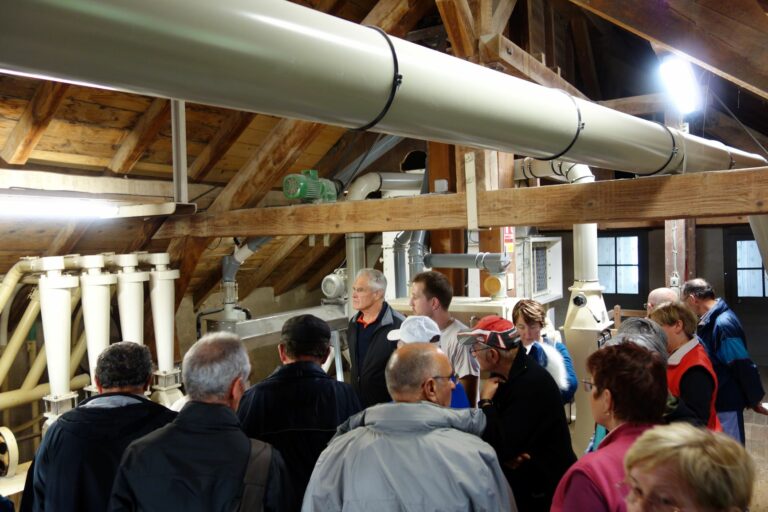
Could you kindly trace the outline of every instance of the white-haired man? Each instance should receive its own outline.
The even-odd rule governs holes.
[[[353,284],[352,305],[358,312],[351,318],[347,332],[351,363],[351,378],[353,387],[358,394],[363,407],[391,401],[387,388],[384,375],[385,367],[390,356],[396,347],[396,342],[387,339],[387,334],[393,329],[399,328],[405,317],[392,309],[384,300],[387,283],[384,274],[376,269],[366,268],[359,271]]]
[[[453,387],[451,363],[446,355],[432,343],[412,343],[399,347],[386,366],[386,382],[395,403],[379,404],[353,416],[343,424],[317,462],[304,498],[303,512],[367,511],[384,510],[423,511],[466,510],[507,511],[516,510],[513,497],[492,447],[479,438],[485,426],[483,414],[476,409],[447,409]]]
[[[273,511],[286,510],[290,491],[282,456],[268,444],[249,439],[243,432],[235,412],[247,385],[250,368],[247,352],[237,336],[231,333],[217,332],[205,336],[195,343],[185,355],[182,367],[182,379],[190,399],[173,422],[132,443],[125,452],[113,486],[109,511],[161,510],[181,510],[185,512],[229,512],[239,509]]]
[[[658,305],[669,302],[674,302],[679,300],[678,292],[671,288],[665,287],[661,287],[653,290],[649,293],[645,307],[648,316]]]

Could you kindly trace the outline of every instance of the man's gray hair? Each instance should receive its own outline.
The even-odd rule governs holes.
[[[439,370],[436,347],[426,343],[420,343],[406,345],[394,353],[390,358],[385,369],[385,377],[388,390],[391,396],[414,393],[418,392],[425,381],[436,374]]]
[[[615,337],[611,338],[605,345],[609,346],[632,342],[660,355],[666,366],[668,358],[667,341],[667,337],[664,331],[659,324],[647,318],[631,317],[623,321],[620,326]]]
[[[184,356],[182,367],[182,379],[187,393],[192,401],[215,401],[227,399],[231,383],[239,376],[246,385],[251,368],[247,353],[244,346],[237,335],[227,332],[216,332],[207,334],[195,343]]]
[[[150,351],[146,346],[128,341],[122,341],[108,346],[98,357],[95,372],[95,377],[104,389],[110,389],[140,387],[146,386],[152,374],[152,363]]]
[[[359,270],[355,278],[365,275],[368,280],[368,286],[374,290],[386,291],[387,283],[386,277],[381,271],[371,268],[364,268]]]
[[[682,291],[682,297],[684,301],[690,294],[699,299],[709,299],[714,300],[716,297],[714,289],[711,284],[702,278],[694,278],[684,283]]]

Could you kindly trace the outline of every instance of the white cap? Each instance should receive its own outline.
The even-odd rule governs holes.
[[[425,342],[438,342],[441,333],[439,327],[431,318],[424,316],[408,316],[402,323],[399,329],[390,330],[386,338],[392,341],[403,341],[404,343]]]

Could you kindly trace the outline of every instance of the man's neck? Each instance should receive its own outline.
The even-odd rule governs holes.
[[[368,323],[375,321],[383,308],[383,301],[380,301],[373,304],[368,308],[364,310],[361,310],[363,320]]]
[[[435,322],[438,326],[441,331],[443,330],[452,324],[454,320],[448,311],[441,309],[436,310],[431,317]]]

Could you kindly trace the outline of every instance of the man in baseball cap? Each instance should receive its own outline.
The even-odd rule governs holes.
[[[472,331],[460,333],[459,337],[477,360],[482,371],[490,372],[490,377],[484,380],[478,405],[486,416],[488,422],[483,437],[495,449],[521,511],[548,511],[558,482],[565,472],[576,460],[557,384],[548,372],[522,349],[521,339],[512,322],[498,316],[486,316],[475,325]]]

